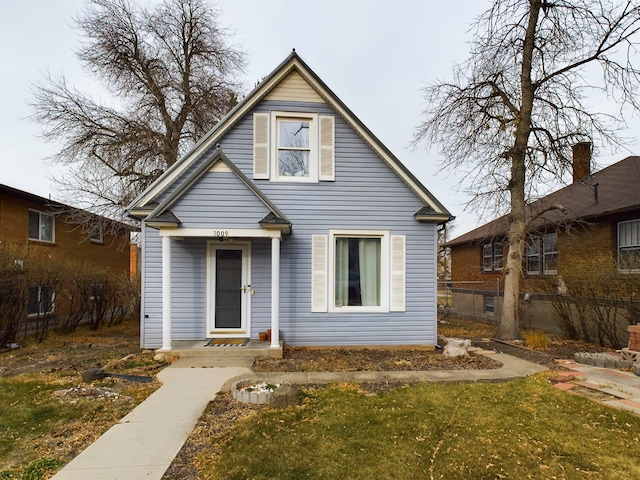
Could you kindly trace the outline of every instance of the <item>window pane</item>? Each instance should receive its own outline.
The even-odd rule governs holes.
[[[54,291],[52,286],[41,286],[40,289],[40,314],[49,314],[53,313],[54,301]]]
[[[309,152],[300,150],[279,150],[279,176],[309,177]]]
[[[483,247],[483,271],[491,271],[493,267],[493,244],[484,244]]]
[[[102,242],[103,238],[102,229],[100,225],[92,225],[90,229],[90,239],[95,241]]]
[[[529,237],[526,248],[527,256],[527,273],[536,275],[540,273],[540,244],[539,238],[535,237]]]
[[[634,247],[632,248],[624,248],[619,250],[619,255],[618,259],[619,263],[618,268],[622,270],[636,271],[640,271],[640,247]]]
[[[485,314],[492,315],[494,315],[494,297],[492,296],[485,296],[484,298]]]
[[[31,315],[35,315],[39,313],[39,287],[35,286],[29,286],[28,289],[27,314]]]
[[[40,239],[46,241],[53,241],[53,216],[45,214],[40,214]]]
[[[335,306],[379,306],[381,302],[381,238],[359,238],[337,237],[335,251]]]
[[[39,239],[39,222],[40,216],[38,212],[30,211],[29,210],[28,229],[28,235],[30,239]]]
[[[554,231],[553,233],[545,234],[543,238],[543,245],[544,259],[543,272],[546,274],[553,273],[557,273],[557,235]]]
[[[309,122],[296,120],[280,120],[279,125],[279,147],[309,149]]]
[[[494,269],[497,270],[502,270],[503,264],[503,245],[501,244],[494,244]]]

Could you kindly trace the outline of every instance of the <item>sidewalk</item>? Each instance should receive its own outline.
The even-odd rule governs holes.
[[[640,415],[640,377],[630,372],[613,369],[595,367],[578,363],[572,360],[565,360],[556,362],[561,366],[570,370],[557,375],[556,388],[570,391],[582,387],[605,394],[600,402],[613,407],[629,410]]]
[[[214,362],[193,364],[186,359],[178,361],[158,374],[158,378],[163,384],[159,389],[105,433],[54,476],[54,480],[136,480],[140,479],[159,480],[182,447],[208,403],[229,379],[249,373],[253,358],[243,360],[235,358],[231,363],[228,359],[225,364],[230,366],[218,367]]]

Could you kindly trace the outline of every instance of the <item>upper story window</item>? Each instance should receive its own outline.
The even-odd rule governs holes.
[[[557,273],[557,232],[553,232],[542,235],[530,235],[527,240],[526,251],[526,273],[530,275],[549,274],[553,274]]]
[[[91,242],[98,243],[103,243],[104,239],[103,230],[102,226],[97,224],[95,224],[90,227],[90,238]]]
[[[618,237],[617,244],[618,270],[625,272],[640,272],[640,220],[633,220],[618,223]]]
[[[34,210],[29,210],[28,225],[28,238],[32,240],[36,240],[48,242],[54,242],[55,219],[54,215]]]
[[[314,146],[317,142],[317,129],[314,117],[300,118],[284,116],[278,116],[276,120],[276,145],[277,151],[274,157],[275,164],[274,169],[278,178],[291,177],[286,180],[314,180],[312,172],[317,173],[317,150]]]
[[[483,245],[483,271],[487,272],[496,271],[501,271],[503,266],[503,243],[490,243]]]
[[[253,178],[287,182],[306,182],[331,181],[335,180],[334,135],[335,118],[314,113],[292,112],[273,112],[267,113],[254,113],[253,140],[254,161],[253,166]]]

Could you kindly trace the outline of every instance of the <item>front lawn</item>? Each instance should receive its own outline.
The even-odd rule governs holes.
[[[239,422],[226,434],[210,438],[194,459],[200,467],[196,478],[205,479],[407,479],[601,479],[640,478],[640,418],[630,413],[606,407],[579,396],[556,390],[548,382],[546,374],[498,384],[425,384],[402,387],[391,391],[377,390],[367,391],[356,385],[339,385],[309,391],[303,406],[280,411],[266,408]],[[204,414],[202,423],[215,421],[209,412]],[[215,400],[207,412],[215,410]],[[207,451],[214,452],[208,462]]]
[[[105,378],[90,385],[82,382],[82,374],[90,367],[105,366],[108,372],[147,376],[154,376],[161,366],[153,362],[152,355],[140,353],[137,322],[132,321],[127,324],[95,332],[84,329],[67,336],[51,334],[42,344],[29,339],[22,342],[19,348],[0,353],[0,467],[0,480],[35,480],[47,478],[73,458],[149,395],[159,386],[159,382],[143,383],[124,382],[115,378]]]

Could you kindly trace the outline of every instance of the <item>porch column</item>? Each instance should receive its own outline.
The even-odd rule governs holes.
[[[168,236],[163,236],[162,239],[162,350],[171,350],[172,346],[171,331],[171,238]]]
[[[280,238],[274,237],[272,239],[271,252],[271,269],[272,273],[271,292],[271,348],[279,348],[280,344],[279,335],[279,307],[280,263]]]

